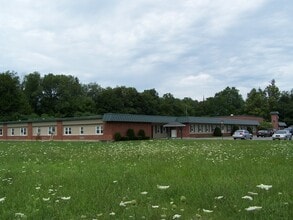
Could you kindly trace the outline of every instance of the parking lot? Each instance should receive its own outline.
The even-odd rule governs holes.
[[[207,139],[214,140],[218,140],[216,139],[220,140],[224,139],[222,140],[233,140],[233,137],[231,136],[227,136],[229,137],[222,137],[224,138],[220,137],[214,137],[198,138],[195,139],[204,139],[209,140]],[[268,141],[272,141],[272,137],[261,137],[253,136],[253,139],[251,140],[259,140]]]

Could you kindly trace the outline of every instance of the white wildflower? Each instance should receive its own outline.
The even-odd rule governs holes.
[[[273,187],[272,186],[272,185],[259,184],[261,185],[257,185],[257,187],[263,189],[268,190]]]
[[[113,212],[109,213],[110,216],[114,216],[115,214],[115,212]]]
[[[7,197],[2,197],[1,199],[0,197],[0,202],[4,202],[6,198]]]
[[[252,200],[254,199],[250,196],[246,196],[248,195],[242,197],[242,199],[245,199]]]
[[[40,187],[39,186],[34,189],[39,190],[40,190]]]
[[[25,214],[21,213],[15,213],[15,217],[19,217],[22,218],[26,217]]]
[[[48,198],[42,198],[43,201],[49,201],[50,200],[49,196]]]
[[[152,208],[156,209],[159,208],[159,205],[152,205]]]
[[[126,206],[125,202],[121,201],[119,204],[119,206],[124,207]]]
[[[203,212],[208,213],[212,213],[214,211],[212,210],[203,209]]]
[[[148,194],[148,192],[144,191],[139,194],[144,195]]]
[[[185,196],[181,196],[180,199],[181,202],[186,202],[186,200],[187,200]]]
[[[214,198],[217,200],[219,200],[224,198],[224,196],[218,196]]]
[[[258,193],[252,192],[248,192],[248,194],[253,195],[258,195]]]
[[[62,200],[70,200],[72,198],[69,196],[67,197],[61,197]]]
[[[136,200],[132,200],[130,201],[121,201],[119,205],[123,207],[124,207],[129,204],[135,205],[136,204]]]
[[[245,208],[245,210],[250,211],[259,210],[263,208],[259,206],[251,206],[247,208]]]
[[[163,190],[167,189],[171,186],[165,185],[157,185],[157,188]]]
[[[182,216],[180,214],[175,214],[172,219],[178,219]]]
[[[118,183],[118,181],[116,180],[114,180],[113,183]]]

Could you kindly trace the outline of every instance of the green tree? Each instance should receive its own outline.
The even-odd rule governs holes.
[[[190,116],[195,116],[197,113],[197,109],[199,105],[198,101],[194,100],[190,99],[192,98],[185,97],[182,101],[182,103],[185,109],[184,110],[185,115]]]
[[[155,89],[151,89],[149,90],[145,90],[140,94],[141,98],[141,109],[143,110],[143,114],[152,115],[159,115],[160,113],[160,108],[159,110],[160,102],[160,98],[157,91]]]
[[[208,115],[217,116],[223,115],[238,114],[243,114],[244,104],[245,103],[241,95],[238,90],[234,87],[230,88],[231,87],[226,87],[222,92],[216,93],[214,97],[212,98],[208,98],[205,102],[206,108]]]
[[[280,98],[280,94],[281,94],[279,89],[276,85],[276,83],[274,79],[273,79],[270,84],[270,85],[267,86],[265,90],[267,95],[268,101],[269,111],[276,111],[278,108],[278,103]]]
[[[247,98],[245,104],[245,113],[251,115],[259,116],[264,118],[269,119],[269,108],[267,99],[266,92],[260,89],[260,87],[257,91],[254,87],[247,95]]]
[[[16,120],[24,118],[21,116],[26,115],[31,113],[31,109],[26,98],[25,97],[21,89],[19,78],[15,72],[6,71],[8,72],[0,73],[0,114],[1,120]]]
[[[23,91],[25,96],[28,101],[28,102],[32,109],[35,114],[41,114],[41,103],[40,103],[42,96],[42,88],[41,83],[42,85],[42,79],[40,73],[36,72],[34,72],[25,76],[23,81],[22,84]]]
[[[273,129],[273,126],[271,122],[265,121],[260,122],[260,125],[258,126],[258,130],[266,130]]]
[[[186,109],[184,104],[180,99],[176,98],[170,93],[167,93],[163,95],[163,96],[160,100],[160,114],[163,115],[177,116],[181,115],[185,115],[185,109]]]
[[[80,112],[84,111],[84,96],[82,87],[79,82],[78,78],[71,76],[47,74],[49,75],[45,75],[42,81],[42,89],[43,87],[41,103],[42,108],[42,112],[56,117],[63,117],[74,116]]]
[[[88,83],[90,84],[86,84],[82,85],[82,88],[84,96],[85,96],[83,100],[84,106],[83,110],[84,109],[90,114],[100,114],[99,109],[99,98],[103,89],[101,86],[96,83]]]
[[[280,96],[280,98],[278,104],[278,109],[277,109],[280,114],[280,120],[284,121],[288,125],[293,125],[293,88],[290,92],[286,91],[282,92]]]

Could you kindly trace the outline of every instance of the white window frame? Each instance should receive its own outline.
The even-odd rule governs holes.
[[[56,130],[55,126],[49,126],[48,129],[48,134],[50,135],[55,134]]]
[[[190,124],[190,133],[195,133],[195,124]]]
[[[22,136],[26,136],[27,134],[27,128],[25,127],[21,127],[20,130],[20,135]]]
[[[84,133],[84,127],[80,127],[80,135],[84,135],[85,131]]]
[[[15,135],[15,131],[14,128],[10,128],[10,135],[13,136]]]
[[[96,134],[99,135],[103,135],[103,125],[97,125],[96,128]]]
[[[162,134],[167,132],[166,128],[163,127],[163,125],[155,125],[155,133],[158,134]]]
[[[41,127],[37,127],[36,129],[36,133],[37,135],[41,135]]]
[[[203,129],[204,130],[203,124],[198,124],[198,133],[204,133]]]
[[[64,127],[64,135],[71,135],[72,133],[72,128],[70,127]]]

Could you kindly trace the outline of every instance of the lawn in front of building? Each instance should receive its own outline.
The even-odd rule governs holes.
[[[293,217],[292,209],[293,195],[292,187],[293,141],[244,141],[222,140],[151,140],[149,141],[117,142],[0,142],[0,215],[2,219],[16,219],[20,218],[35,219],[181,219],[235,219],[239,218],[248,219],[289,219]]]

